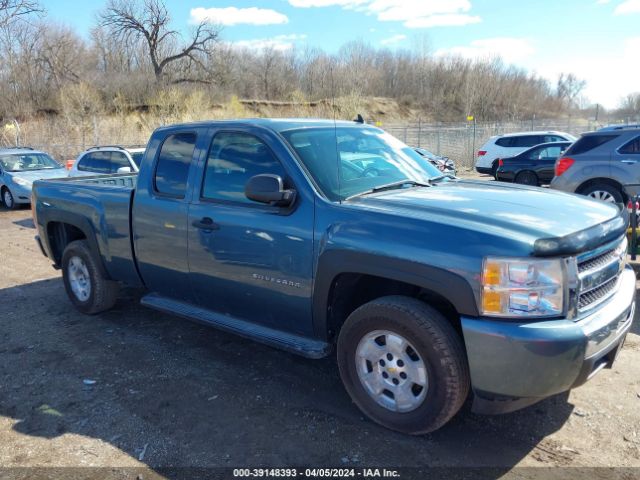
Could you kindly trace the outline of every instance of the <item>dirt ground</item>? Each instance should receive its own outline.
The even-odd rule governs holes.
[[[59,272],[52,269],[33,241],[35,233],[29,208],[11,212],[0,208],[0,478],[33,478],[36,467],[107,467],[95,478],[177,478],[181,476],[163,468],[196,467],[434,467],[494,467],[490,476],[496,478],[516,471],[531,479],[538,470],[513,467],[635,467],[624,478],[638,478],[640,467],[640,325],[637,320],[613,369],[602,371],[585,386],[509,415],[490,417],[472,414],[467,405],[449,424],[434,434],[414,438],[394,433],[365,420],[341,386],[334,359],[308,360],[139,306],[139,292],[126,291],[114,310],[94,317],[81,316],[67,300]],[[579,478],[611,477],[611,470],[595,470]],[[127,467],[140,467],[143,473],[132,476]]]

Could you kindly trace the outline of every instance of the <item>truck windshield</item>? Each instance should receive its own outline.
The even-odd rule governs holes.
[[[283,136],[295,151],[318,187],[329,200],[338,201],[372,191],[379,187],[392,184],[403,185],[403,179],[409,184],[428,184],[431,180],[442,177],[440,171],[412,149],[394,137],[379,129],[356,127],[321,127],[296,129],[281,132]]]
[[[11,172],[30,171],[38,170],[63,168],[63,166],[44,153],[25,153],[23,154],[13,154],[0,156],[0,165],[3,170]]]

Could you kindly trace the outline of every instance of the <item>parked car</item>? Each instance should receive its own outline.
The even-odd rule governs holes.
[[[420,155],[425,158],[439,170],[445,174],[449,174],[454,176],[457,174],[454,162],[447,157],[437,155],[433,153],[428,150],[421,147],[414,147],[414,150]]]
[[[120,173],[137,173],[145,148],[126,148],[118,146],[103,146],[101,147],[93,147],[81,153],[71,167],[68,175],[72,177],[86,175],[94,175]]]
[[[567,141],[572,142],[577,139],[573,136],[563,132],[549,131],[541,132],[520,132],[494,136],[492,137],[478,150],[475,167],[477,172],[485,174],[490,174],[495,177],[498,167],[498,159],[503,158],[512,157],[521,153],[529,148],[543,143]]]
[[[624,184],[640,184],[640,127],[635,125],[606,127],[597,131],[583,134],[557,161],[555,167],[555,177],[551,184],[551,188],[567,192],[573,192],[589,196],[595,199],[612,203],[627,203],[629,199],[625,191]]]
[[[176,125],[157,129],[151,136],[138,175],[112,175],[36,182],[34,189],[38,244],[61,272],[69,299],[81,313],[96,314],[114,306],[121,283],[147,288],[142,305],[185,317],[311,358],[327,357],[335,347],[341,379],[355,404],[374,421],[400,432],[419,434],[441,428],[461,407],[472,389],[474,412],[507,413],[580,385],[614,362],[634,319],[635,273],[626,263],[626,219],[614,206],[552,191],[495,182],[463,180],[444,176],[404,143],[375,127],[352,122],[253,119]],[[340,169],[355,168],[351,160],[343,160],[338,138],[354,140],[361,154],[385,160],[389,164],[376,175],[343,176]]]
[[[550,183],[554,176],[555,163],[558,158],[571,144],[571,142],[551,142],[535,146],[513,157],[499,159],[496,175],[496,180],[518,183],[527,185],[538,186]]]
[[[66,175],[64,167],[44,152],[25,147],[19,148],[0,148],[0,197],[7,208],[13,209],[22,204],[29,204],[31,200],[32,183],[36,180],[41,179],[62,177]]]

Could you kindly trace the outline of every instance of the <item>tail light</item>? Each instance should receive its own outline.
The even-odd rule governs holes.
[[[73,166],[74,162],[75,164],[75,159],[70,159],[68,160],[67,160],[65,165],[67,170],[70,170]]]
[[[477,156],[480,157],[486,155],[487,151],[481,150],[480,150],[477,152]]]
[[[505,164],[504,163],[503,159],[498,159],[498,163],[499,167],[501,167]]]
[[[563,157],[556,161],[555,168],[555,176],[560,176],[564,173],[574,164],[575,160],[571,158],[567,157]]]

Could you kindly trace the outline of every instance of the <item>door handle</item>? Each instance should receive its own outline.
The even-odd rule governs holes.
[[[621,163],[627,164],[632,165],[630,164],[635,164],[639,161],[635,160],[628,159],[626,160],[621,160]]]
[[[197,220],[192,223],[193,226],[199,229],[207,231],[219,230],[220,226],[217,224],[209,217],[205,217],[200,220]]]

